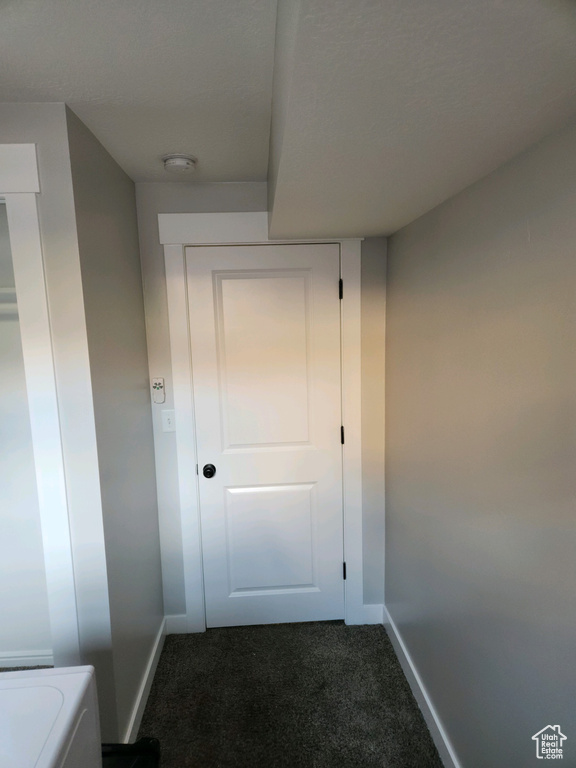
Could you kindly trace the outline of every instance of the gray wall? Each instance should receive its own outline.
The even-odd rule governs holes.
[[[3,386],[3,395],[0,401],[0,508],[1,512],[0,563],[0,666],[18,665],[18,658],[22,652],[53,653],[39,508],[19,320],[16,305],[15,285],[5,205],[0,203],[0,323],[0,380]]]
[[[576,128],[555,135],[394,235],[389,244],[386,387],[387,421],[387,527],[386,602],[464,768],[518,768],[536,764],[534,734],[548,724],[559,724],[568,739],[564,765],[576,765],[576,670],[574,662],[576,615],[576,355]]]
[[[92,384],[101,487],[118,715],[120,735],[125,732],[148,660],[163,619],[160,555],[148,368],[134,185],[97,140],[73,113],[67,109],[67,122]]]
[[[361,261],[361,348],[362,443],[362,497],[363,519],[364,595],[364,604],[382,604],[384,600],[384,542],[385,524],[384,520],[385,502],[385,345],[386,311],[386,238],[368,238],[362,242]]]

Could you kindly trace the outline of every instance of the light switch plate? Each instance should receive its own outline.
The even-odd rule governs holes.
[[[162,416],[162,428],[163,432],[175,432],[175,410],[162,410],[161,414]]]

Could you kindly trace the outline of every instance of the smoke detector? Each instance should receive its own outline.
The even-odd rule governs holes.
[[[195,168],[198,161],[197,158],[191,155],[179,154],[169,154],[162,158],[165,171],[173,173],[188,173],[194,171]]]

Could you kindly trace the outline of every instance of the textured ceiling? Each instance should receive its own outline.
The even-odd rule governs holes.
[[[196,154],[200,160],[194,181],[269,181],[270,223],[272,237],[351,236],[391,233],[500,165],[576,115],[576,4],[571,0],[289,0],[280,0],[275,51],[276,0],[0,0],[0,101],[66,101],[134,180],[168,181],[159,158],[170,151]]]
[[[359,0],[301,0],[298,17],[286,13],[286,34],[280,38],[275,71],[270,196],[271,202],[270,229],[273,237],[389,234],[472,183],[561,125],[576,112],[576,3],[566,0]]]
[[[273,0],[45,0],[0,0],[0,101],[63,101],[69,104],[134,180],[167,180],[159,158],[170,151],[197,154],[200,162],[194,178],[199,181],[265,180],[267,171],[276,5]]]

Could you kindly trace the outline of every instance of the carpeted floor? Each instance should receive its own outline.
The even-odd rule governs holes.
[[[167,636],[139,734],[159,738],[162,749],[162,768],[379,768],[441,768],[442,764],[386,633],[381,626],[346,627],[341,621],[207,630],[205,634]]]

